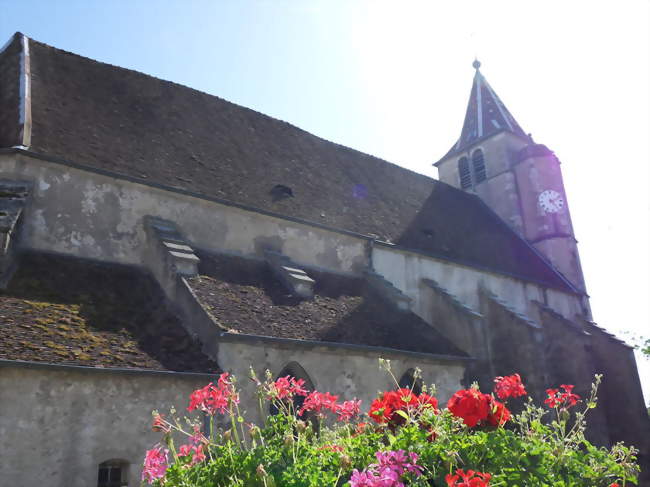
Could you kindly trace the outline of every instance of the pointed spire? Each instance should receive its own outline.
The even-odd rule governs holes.
[[[502,131],[507,131],[528,139],[528,137],[500,99],[496,94],[480,71],[481,62],[476,58],[471,65],[476,69],[464,122],[460,137],[451,149],[443,158],[444,159],[463,149],[479,140]]]

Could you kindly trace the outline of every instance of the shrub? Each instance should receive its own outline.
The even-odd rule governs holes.
[[[597,375],[590,397],[583,401],[567,384],[548,390],[544,408],[535,406],[529,398],[521,413],[513,415],[506,405],[509,399],[526,395],[525,387],[518,375],[496,378],[494,393],[482,393],[476,384],[453,394],[444,409],[440,409],[433,387],[424,387],[420,395],[407,388],[385,391],[373,401],[367,413],[361,413],[361,400],[342,401],[331,393],[306,390],[304,381],[287,376],[273,381],[269,373],[263,382],[251,372],[251,378],[256,382],[260,411],[265,418],[262,425],[246,423],[240,411],[235,379],[224,372],[217,382],[192,392],[188,412],[201,411],[210,421],[204,432],[202,416],[180,419],[172,409],[169,419],[154,411],[153,428],[163,434],[162,441],[146,453],[142,478],[156,486],[177,487],[239,486],[264,487],[347,486],[352,487],[461,486],[579,486],[610,487],[635,483],[638,470],[634,449],[617,443],[610,450],[592,445],[584,437],[586,413],[596,406],[596,391],[601,378]],[[180,435],[188,440],[177,448],[172,436]],[[270,401],[278,414],[265,416]],[[216,417],[228,423],[228,427],[218,427]],[[390,361],[381,360],[390,375]]]

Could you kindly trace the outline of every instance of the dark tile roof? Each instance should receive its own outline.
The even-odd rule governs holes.
[[[19,139],[19,121],[20,61],[21,44],[19,36],[15,36],[5,47],[5,49],[0,55],[0,147],[10,147],[23,144]]]
[[[363,279],[307,270],[308,274],[315,279],[315,295],[313,299],[306,300],[292,296],[287,289],[273,274],[265,262],[238,257],[209,254],[201,254],[200,276],[189,280],[191,286],[201,303],[224,331],[243,334],[385,347],[416,352],[461,356],[467,356],[415,314],[397,310],[384,299],[367,290]]]
[[[470,196],[445,184],[374,157],[319,138],[289,124],[207,94],[133,71],[109,65],[30,41],[32,84],[32,150],[98,169],[233,202],[239,204],[366,235],[390,242],[407,243],[415,249],[528,279],[567,289],[565,282],[510,229],[496,221],[491,212],[477,197]],[[416,238],[419,231],[434,230],[434,238]],[[480,222],[481,234],[473,234],[476,223]],[[0,77],[0,94],[4,88]]]
[[[92,366],[182,371],[187,372],[218,372],[218,365],[202,354],[200,345],[192,341],[177,318],[165,308],[162,293],[150,276],[135,268],[49,255],[27,254],[22,256],[20,266],[6,290],[0,291],[0,358],[6,359]]]

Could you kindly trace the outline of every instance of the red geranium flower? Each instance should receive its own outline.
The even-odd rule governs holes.
[[[454,416],[460,417],[467,426],[472,427],[476,426],[481,421],[486,420],[490,411],[490,407],[491,396],[482,393],[478,390],[473,388],[472,389],[458,390],[449,400],[447,406]]]
[[[393,391],[387,391],[381,394],[380,398],[375,399],[371,405],[369,413],[370,417],[376,422],[380,424],[388,424],[392,427],[404,424],[406,420],[403,414],[397,412],[402,411],[408,414],[417,413],[426,408],[432,408],[437,412],[438,403],[437,399],[425,393],[418,395],[414,393],[408,388],[401,388]]]
[[[405,388],[401,388],[394,391],[391,391],[384,393],[384,400],[395,410],[401,409],[402,410],[406,410],[410,406],[416,406],[418,403],[418,399],[416,395],[409,389]]]
[[[494,381],[495,382],[494,391],[498,398],[502,400],[512,397],[516,398],[527,394],[527,393],[518,373],[512,375],[503,377],[501,376],[495,378]]]
[[[389,422],[393,414],[393,410],[387,403],[383,398],[378,398],[373,401],[370,408],[369,412],[369,416],[376,422],[380,424],[384,424]]]
[[[466,473],[461,469],[457,469],[455,475],[450,474],[446,475],[445,479],[448,487],[489,487],[489,482],[491,478],[491,474],[487,473],[477,472],[468,469]]]
[[[551,388],[546,390],[548,397],[544,402],[546,404],[550,407],[559,407],[567,409],[576,405],[580,399],[580,396],[572,393],[574,386],[564,384],[559,387],[565,391],[560,393],[559,389],[555,389]]]
[[[502,426],[510,419],[511,415],[510,411],[506,407],[503,403],[499,402],[494,399],[490,397],[490,410],[486,420],[489,425],[497,427],[498,426]]]

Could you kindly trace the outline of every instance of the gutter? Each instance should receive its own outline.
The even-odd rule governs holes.
[[[22,50],[20,57],[20,78],[19,101],[19,118],[20,134],[19,139],[22,143],[22,147],[27,148],[31,145],[32,119],[31,106],[31,64],[29,46],[29,38],[20,33],[21,37]]]
[[[170,371],[163,370],[120,368],[85,366],[61,364],[57,364],[46,362],[42,362],[0,359],[0,368],[8,368],[12,367],[32,369],[59,371],[65,371],[85,373],[115,374],[124,375],[148,375],[165,377],[214,379],[217,374]]]
[[[445,362],[469,362],[477,360],[473,357],[467,356],[467,357],[401,350],[385,347],[323,341],[294,339],[290,338],[282,338],[248,334],[240,334],[225,332],[218,334],[220,343],[234,342],[249,343],[255,343],[279,345],[284,345],[289,348],[327,348],[336,350],[339,349],[368,352],[374,355],[383,353],[392,356],[407,356],[415,358]]]

